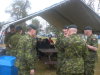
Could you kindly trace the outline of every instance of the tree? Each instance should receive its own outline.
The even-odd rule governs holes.
[[[46,34],[51,34],[52,33],[56,35],[59,33],[59,30],[56,29],[58,28],[53,25],[49,25],[45,28]]]
[[[93,8],[94,9],[95,9],[94,4],[95,0],[89,0],[87,4],[89,6]]]
[[[95,3],[97,0],[81,0],[83,1],[90,7],[93,9],[95,9]],[[97,5],[98,3],[98,7],[96,8],[100,9],[100,0],[98,0],[98,1]]]
[[[42,27],[42,25],[41,25],[39,20],[37,19],[32,19],[32,23],[35,27],[36,25],[37,31],[38,32],[40,32]]]
[[[6,10],[6,12],[11,14],[11,17],[13,17],[13,19],[17,20],[21,18],[25,17],[29,14],[27,14],[27,8],[28,10],[30,8],[30,4],[28,0],[13,0],[13,4],[12,2],[11,7],[8,7],[10,8]]]
[[[100,8],[100,0],[98,0],[98,12]]]
[[[27,9],[31,8],[30,7],[30,4],[28,0],[13,0],[13,2],[9,8],[9,9],[6,10],[6,12],[11,14],[11,17],[14,19],[12,20],[16,20],[26,17],[28,14]],[[26,22],[21,22],[23,23],[17,24],[19,25],[26,26]]]
[[[1,29],[5,23],[6,22],[0,22],[0,31]]]

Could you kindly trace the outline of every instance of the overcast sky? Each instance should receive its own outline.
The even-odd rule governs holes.
[[[29,0],[31,3],[31,11],[30,9],[29,13],[33,13],[40,10],[50,6],[51,5],[52,5],[58,2],[63,1],[61,0]],[[8,7],[9,7],[13,0],[0,0],[0,22],[5,21],[9,21],[11,17],[10,18],[10,14],[5,13],[5,11],[7,8]]]

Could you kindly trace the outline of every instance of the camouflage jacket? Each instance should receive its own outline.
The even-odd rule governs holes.
[[[87,44],[95,47],[98,47],[98,38],[97,40],[96,36],[92,35],[88,37],[87,38]]]
[[[12,36],[16,33],[12,33],[10,32],[6,34],[5,37],[4,43],[5,43],[7,48],[9,48],[9,40],[11,37]]]
[[[67,41],[68,40],[66,37],[65,38],[63,33],[60,33],[57,38],[56,42],[55,47],[58,51],[57,56],[57,60],[59,64],[61,64],[60,61],[62,61],[64,56],[65,50],[64,49],[64,45],[63,41]]]
[[[9,48],[6,52],[6,54],[12,56],[16,56],[17,48],[16,47],[19,40],[21,36],[21,34],[17,33],[15,34],[14,34],[10,37],[8,41],[9,45]]]
[[[90,35],[92,36],[87,37],[87,43],[86,41],[87,44],[98,48],[98,40],[94,35]],[[89,55],[87,59],[89,60],[87,61],[95,61],[97,58],[97,52],[92,50],[88,49],[89,51]]]
[[[84,63],[85,59],[88,54],[88,51],[86,47],[86,44],[80,36],[76,34],[72,35],[70,37],[66,38],[62,38],[61,42],[62,40],[62,44],[60,44],[64,46],[61,46],[62,50],[64,50],[64,55],[61,66],[60,67],[60,71],[64,72],[65,73],[75,73],[73,74],[78,73],[84,73]]]
[[[12,36],[11,37],[9,40],[9,43],[11,47],[11,49],[15,50],[16,48],[16,46],[19,40],[22,35],[18,33],[17,33]]]
[[[36,55],[36,40],[37,39],[33,38],[27,34],[27,35],[22,36],[19,40],[19,41],[17,45],[17,60],[16,64],[21,70],[22,66],[24,69],[26,64],[27,68],[32,69],[36,68],[35,67],[36,59],[37,58]]]

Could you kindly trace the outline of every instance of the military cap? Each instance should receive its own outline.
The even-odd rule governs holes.
[[[77,30],[77,26],[73,24],[74,25],[70,25],[69,28],[76,28]]]
[[[16,26],[16,31],[18,31],[22,30],[22,27],[20,26]]]
[[[86,30],[92,30],[92,27],[91,26],[87,26],[83,29]]]
[[[70,27],[66,25],[66,27],[65,25],[63,29],[68,29]]]
[[[35,30],[38,28],[32,24],[31,24],[27,27],[30,27]]]

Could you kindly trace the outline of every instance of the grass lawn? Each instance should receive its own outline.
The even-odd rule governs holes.
[[[40,61],[37,66],[37,68],[38,66],[37,71],[35,75],[56,75],[56,69],[52,67],[45,64],[43,63],[45,62]]]
[[[95,75],[100,75],[100,46],[99,44],[98,55],[98,63],[96,64]]]
[[[53,68],[53,66],[49,66],[45,64],[44,63],[43,61],[39,61],[37,64],[37,70],[35,75],[56,75],[56,70],[57,69]],[[100,46],[99,44],[98,54],[99,58],[98,59],[98,63],[96,64],[95,75],[100,75]],[[1,48],[3,46],[1,45],[0,45]]]
[[[45,65],[42,61],[40,62],[39,62],[37,67],[38,67],[36,75],[56,75],[56,69],[52,68],[47,65]],[[99,55],[98,61],[97,65],[96,63],[95,75],[100,75],[100,46],[99,44],[98,57]]]

